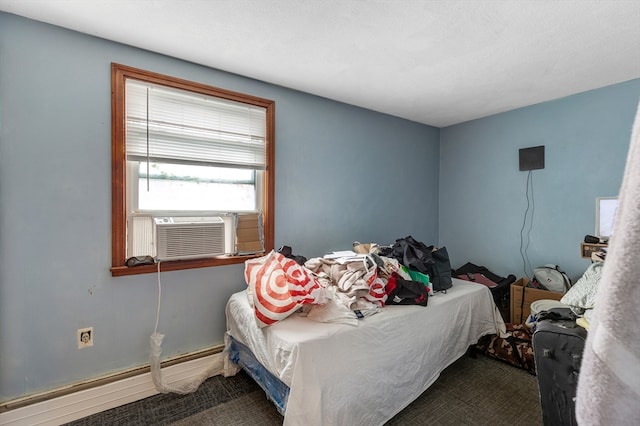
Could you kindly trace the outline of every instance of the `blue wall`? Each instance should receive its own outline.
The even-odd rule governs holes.
[[[397,238],[411,234],[425,242],[436,243],[438,219],[439,129],[380,114],[17,17],[0,12],[0,402],[148,363],[149,339],[156,319],[157,283],[155,274],[112,278],[109,271],[111,254],[110,95],[110,65],[111,61],[276,100],[276,202],[275,245],[292,245],[295,253],[311,257],[349,248],[353,240],[391,243]],[[240,265],[162,273],[163,300],[159,331],[166,334],[162,355],[169,357],[221,344],[225,328],[224,305],[231,294],[246,287]],[[95,342],[92,348],[77,350],[76,329],[93,325]]]
[[[591,262],[580,257],[579,245],[586,235],[595,233],[595,197],[617,195],[622,179],[633,121],[640,97],[640,79],[627,82],[441,129],[441,136],[439,241],[448,247],[454,268],[469,261],[484,266],[501,275],[514,274],[519,277],[526,276],[520,252],[520,234],[527,206],[526,191],[527,172],[519,171],[519,148],[545,145],[545,169],[532,171],[534,214],[527,255],[533,268],[550,262],[559,265],[576,282]]]

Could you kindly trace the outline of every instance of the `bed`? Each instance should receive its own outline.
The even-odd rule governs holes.
[[[268,327],[258,327],[245,290],[232,295],[226,306],[227,330],[225,337],[225,376],[234,375],[242,367],[259,383],[284,417],[284,425],[368,425],[383,424],[403,409],[434,383],[444,369],[460,357],[483,335],[504,333],[505,325],[486,286],[453,278],[453,287],[446,292],[429,297],[428,306],[385,306],[379,313],[362,319],[357,326],[315,322],[306,317],[295,314]]]

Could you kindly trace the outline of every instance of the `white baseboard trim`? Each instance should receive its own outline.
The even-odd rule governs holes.
[[[151,377],[151,372],[138,375],[103,385],[87,389],[0,413],[0,425],[12,426],[61,425],[94,414],[158,394]],[[163,376],[168,384],[175,384],[201,374],[203,370],[215,365],[214,371],[220,373],[223,368],[223,353],[219,353],[161,368]]]

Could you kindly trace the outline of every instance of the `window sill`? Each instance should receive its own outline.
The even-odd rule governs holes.
[[[209,267],[228,265],[243,263],[247,260],[264,255],[264,253],[240,256],[221,256],[213,258],[172,261],[164,261],[160,263],[160,271],[172,271],[190,269]],[[158,272],[158,264],[151,265],[143,265],[130,267],[126,266],[114,266],[110,269],[113,277],[152,273]]]

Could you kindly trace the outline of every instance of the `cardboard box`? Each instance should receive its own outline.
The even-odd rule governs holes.
[[[593,253],[595,253],[599,251],[604,248],[605,250],[608,246],[608,244],[588,243],[584,243],[583,241],[580,245],[581,255],[582,258],[591,258]]]
[[[529,281],[528,278],[521,278],[511,285],[510,298],[510,322],[518,324],[525,322],[530,314],[530,306],[532,302],[539,300],[560,300],[564,294],[563,293],[526,287]]]
[[[241,214],[237,216],[236,229],[236,251],[240,254],[244,254],[264,252],[264,247],[261,224],[260,221],[262,217],[260,214]]]

